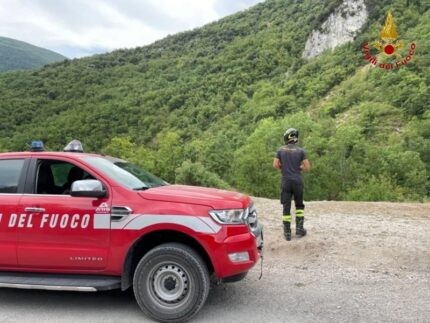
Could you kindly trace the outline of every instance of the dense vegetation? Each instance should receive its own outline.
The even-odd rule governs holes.
[[[42,66],[49,63],[61,61],[67,58],[55,52],[42,48],[20,41],[4,37],[0,37],[0,72],[24,69],[30,69]]]
[[[250,9],[201,28],[168,37],[149,46],[53,64],[34,71],[10,73],[0,76],[0,150],[25,150],[32,139],[43,139],[50,150],[59,150],[72,138],[83,140],[87,151],[103,152],[129,159],[169,181],[239,189],[258,196],[278,197],[279,173],[270,168],[275,151],[282,143],[282,135],[286,128],[294,126],[301,132],[300,143],[307,149],[314,170],[306,176],[306,199],[398,200],[421,200],[429,198],[430,150],[430,14],[428,2],[408,0],[368,0],[369,21],[355,41],[309,60],[301,58],[306,40],[313,29],[319,27],[341,0],[317,1],[269,0]],[[406,67],[389,71],[370,67],[364,59],[360,46],[363,42],[377,40],[388,10],[393,12],[400,38],[407,44],[415,40],[417,46],[416,54]]]

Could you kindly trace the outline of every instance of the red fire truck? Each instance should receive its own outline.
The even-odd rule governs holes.
[[[46,152],[42,142],[33,142],[31,152],[0,153],[0,287],[13,288],[78,291],[97,291],[133,288],[137,302],[144,313],[153,319],[166,322],[177,322],[189,320],[201,309],[207,298],[212,280],[228,282],[239,281],[255,265],[262,253],[262,227],[258,221],[256,210],[250,198],[240,193],[208,188],[169,184],[135,165],[123,160],[109,156],[84,153],[80,141],[72,141],[63,152]]]

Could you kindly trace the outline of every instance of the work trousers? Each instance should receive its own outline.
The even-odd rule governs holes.
[[[297,216],[298,214],[303,215],[303,211],[305,207],[303,201],[303,196],[304,184],[302,179],[284,179],[283,177],[281,188],[282,189],[281,194],[281,203],[283,206],[283,216],[287,216],[291,215],[291,205],[292,197],[294,197],[295,204],[296,210],[301,210],[295,215]]]

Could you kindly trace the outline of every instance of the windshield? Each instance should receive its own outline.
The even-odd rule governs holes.
[[[168,183],[142,169],[135,165],[125,161],[117,159],[111,159],[99,157],[85,157],[84,160],[97,169],[121,185],[133,190],[143,190],[154,187],[167,185]]]

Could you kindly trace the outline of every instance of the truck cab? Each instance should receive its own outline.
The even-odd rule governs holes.
[[[218,281],[236,281],[242,279],[257,262],[262,253],[262,228],[258,221],[256,210],[250,198],[244,194],[209,188],[170,184],[126,161],[110,156],[83,153],[82,145],[75,140],[62,152],[45,152],[42,144],[35,144],[31,152],[0,153],[0,287],[85,291],[95,291],[119,288],[123,290],[133,287],[137,302],[145,314],[159,321],[185,321],[195,315],[203,305],[209,292],[211,276]]]

